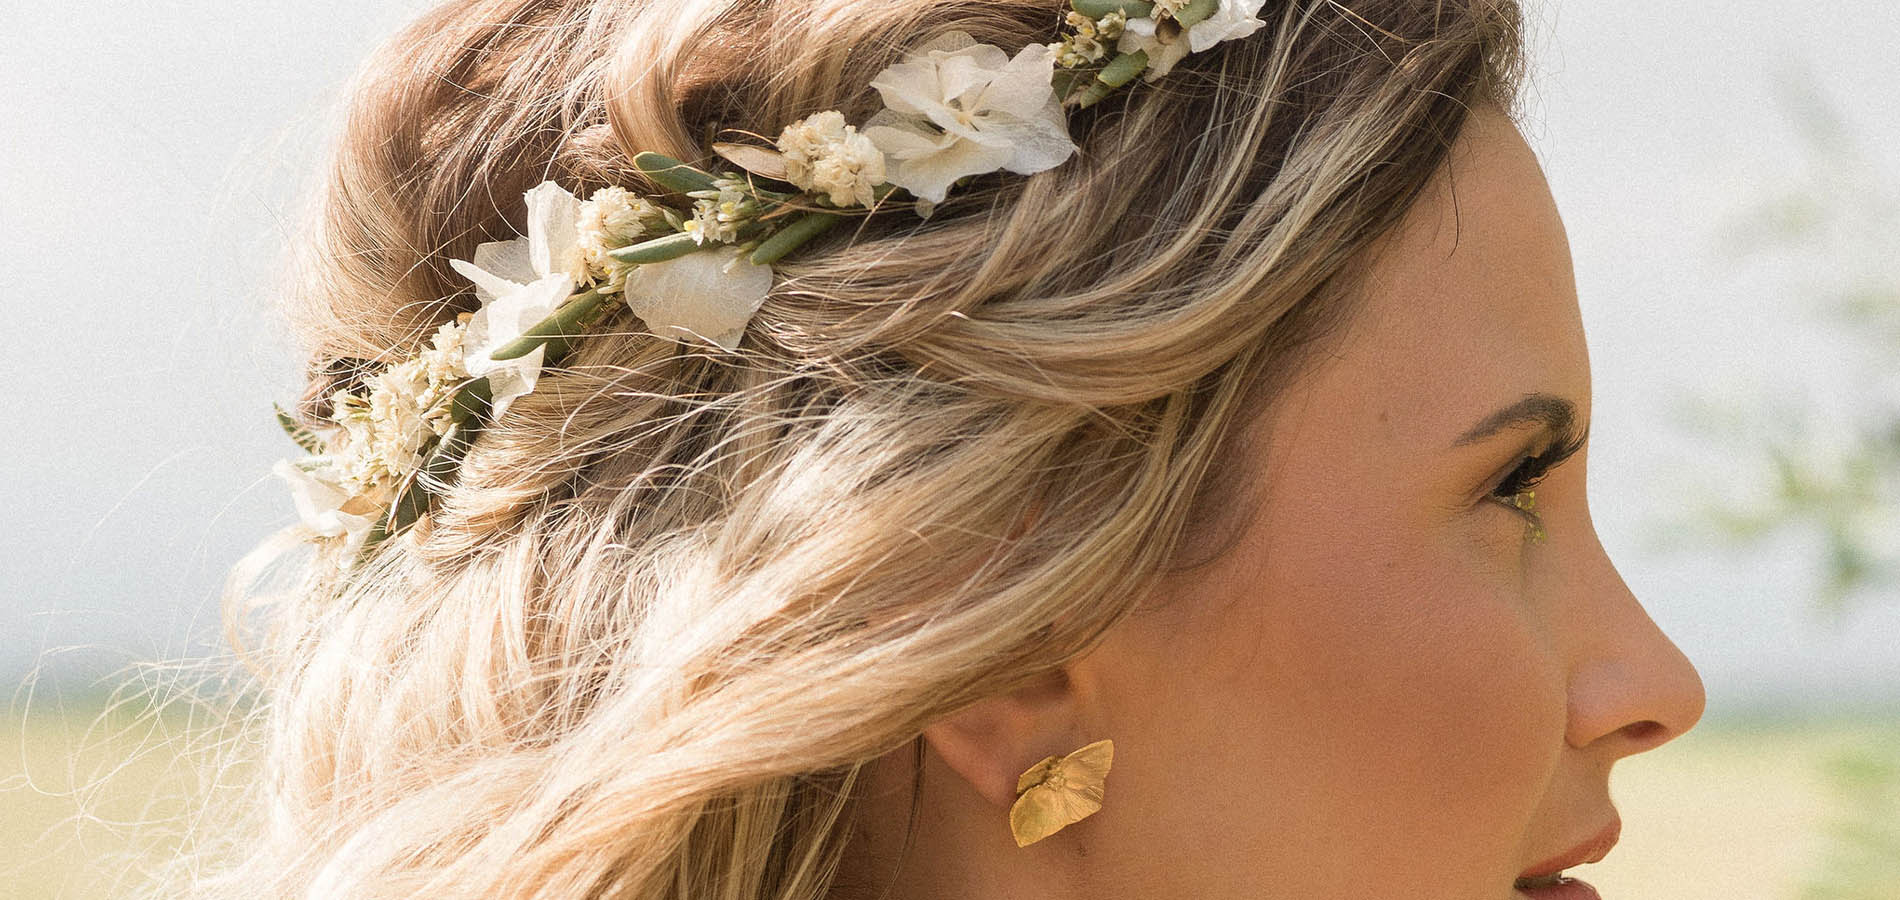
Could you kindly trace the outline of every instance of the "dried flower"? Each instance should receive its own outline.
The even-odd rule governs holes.
[[[691,191],[688,195],[696,197],[693,218],[684,223],[684,231],[692,235],[696,243],[704,244],[708,240],[730,243],[736,241],[739,227],[760,212],[758,202],[749,192],[747,183],[743,179],[720,176],[712,179],[713,191]]]
[[[1185,2],[1156,2],[1151,16],[1127,19],[1117,46],[1119,52],[1141,50],[1146,54],[1147,64],[1142,77],[1149,83],[1167,74],[1178,61],[1190,52],[1202,52],[1220,42],[1247,36],[1267,24],[1257,15],[1265,0],[1220,0],[1218,8],[1205,19],[1183,29],[1174,16]]]
[[[803,189],[823,192],[834,206],[871,206],[875,199],[874,188],[885,181],[886,167],[883,153],[869,138],[845,122],[840,111],[828,110],[811,115],[783,129],[777,143],[785,162],[785,179]]]
[[[500,416],[513,400],[533,390],[546,350],[542,346],[521,357],[496,361],[491,355],[558,310],[588,276],[588,267],[578,241],[582,202],[550,180],[527,191],[528,235],[507,241],[483,243],[476,248],[473,261],[450,260],[451,267],[471,280],[484,304],[467,323],[465,365],[472,376],[489,378],[492,416]]]
[[[1119,8],[1098,19],[1093,19],[1072,9],[1065,14],[1065,22],[1076,30],[1050,45],[1055,52],[1055,65],[1069,68],[1100,61],[1108,52],[1107,42],[1116,40],[1122,32],[1126,19],[1125,14]]]
[[[960,177],[1004,169],[1021,174],[1033,174],[1062,163],[1077,149],[1068,134],[1064,113],[1051,85],[1055,52],[1049,43],[1030,43],[1012,58],[996,46],[978,43],[965,31],[948,31],[917,49],[903,61],[887,66],[872,82],[887,105],[868,120],[861,131],[885,154],[888,181],[933,204],[943,200],[951,183]]]
[[[628,266],[607,255],[608,251],[631,245],[647,236],[672,230],[658,205],[619,186],[608,186],[596,190],[589,200],[579,205],[576,241],[582,262],[598,290],[608,293],[618,290]]]
[[[735,350],[747,324],[772,287],[773,271],[769,265],[754,264],[740,247],[732,246],[692,252],[672,259],[639,265],[627,275],[624,292],[627,303],[653,333],[684,340],[695,336]]]

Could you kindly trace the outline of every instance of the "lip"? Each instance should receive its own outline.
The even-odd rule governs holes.
[[[1517,878],[1533,878],[1553,874],[1575,866],[1601,861],[1618,841],[1622,824],[1620,818],[1615,818],[1593,836],[1564,853],[1546,860],[1525,870]]]
[[[1555,884],[1536,888],[1514,890],[1514,897],[1523,900],[1603,900],[1593,886],[1580,880],[1566,877]]]

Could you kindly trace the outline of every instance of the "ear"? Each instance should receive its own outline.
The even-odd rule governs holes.
[[[932,750],[985,800],[1000,808],[1008,808],[1016,801],[1018,776],[1047,756],[1065,754],[1086,743],[1076,727],[1081,719],[1078,703],[1081,699],[1066,669],[1059,668],[1016,690],[979,701],[925,727],[921,733]]]
[[[981,796],[996,807],[1007,808],[1014,804],[1019,775],[1049,755],[1065,754],[1086,742],[1078,733],[1080,693],[1067,668],[1045,674],[1036,681],[1002,695],[984,699],[924,728],[922,734],[931,749]],[[1023,536],[1041,517],[1042,501],[1034,498],[1008,536],[1013,540]]]

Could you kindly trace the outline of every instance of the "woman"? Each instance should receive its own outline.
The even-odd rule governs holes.
[[[290,293],[313,379],[292,428],[325,466],[287,466],[318,553],[295,590],[275,598],[259,650],[266,755],[257,829],[203,893],[315,897],[940,898],[1591,898],[1590,889],[1552,877],[1615,843],[1610,766],[1689,730],[1704,705],[1696,671],[1632,598],[1596,537],[1585,500],[1590,375],[1563,230],[1535,158],[1510,118],[1520,66],[1517,8],[1505,1],[1077,3],[921,0],[491,0],[442,5],[390,42],[363,76]],[[423,443],[378,463],[430,476],[350,497],[326,466],[391,422],[388,371],[440,395],[468,384],[418,375],[437,362],[485,384],[468,420],[443,401]],[[734,255],[724,269],[679,277],[628,239],[598,242],[603,221]],[[752,282],[763,209],[798,191],[813,232]],[[558,342],[527,329],[573,296],[594,304]],[[686,200],[673,159],[740,176]]]

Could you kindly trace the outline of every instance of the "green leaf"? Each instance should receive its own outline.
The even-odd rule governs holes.
[[[291,415],[278,404],[272,403],[279,425],[299,447],[312,454],[320,454],[324,452],[324,444],[316,434],[296,421]]]
[[[1142,0],[1071,0],[1071,7],[1078,12],[1092,19],[1098,19],[1120,9],[1128,18],[1141,18],[1150,17],[1153,9],[1153,3]]]
[[[678,232],[673,234],[651,239],[607,252],[607,255],[623,263],[641,264],[672,259],[705,247],[689,233]]]
[[[399,490],[398,498],[391,506],[381,529],[385,535],[395,534],[407,527],[429,509],[437,492],[447,486],[480,429],[476,422],[454,424],[434,442],[418,469],[411,473]]]
[[[1146,68],[1148,61],[1144,50],[1118,53],[1098,74],[1079,100],[1079,106],[1087,107],[1107,96],[1110,91],[1125,84]]]
[[[1203,21],[1217,11],[1219,6],[1219,0],[1191,0],[1175,13],[1174,18],[1184,28],[1188,28]]]
[[[531,327],[520,337],[493,352],[491,358],[497,360],[509,360],[525,356],[544,344],[549,346],[544,362],[551,361],[567,351],[570,339],[581,335],[588,319],[601,308],[607,296],[592,288],[575,296],[547,318]]]
[[[750,256],[750,261],[755,264],[768,265],[776,261],[787,253],[832,227],[844,218],[841,214],[825,212],[810,212],[803,215],[762,241]]]
[[[470,381],[462,385],[452,397],[450,418],[453,423],[459,424],[473,417],[485,415],[490,408],[492,399],[492,386],[488,378],[482,377]]]
[[[632,160],[635,166],[658,183],[671,190],[683,193],[698,190],[713,189],[713,177],[710,173],[688,165],[677,159],[651,151],[642,151],[635,154]]]
[[[1082,74],[1079,70],[1071,68],[1057,68],[1052,76],[1051,85],[1056,97],[1059,101],[1065,100],[1072,91],[1076,82]]]

